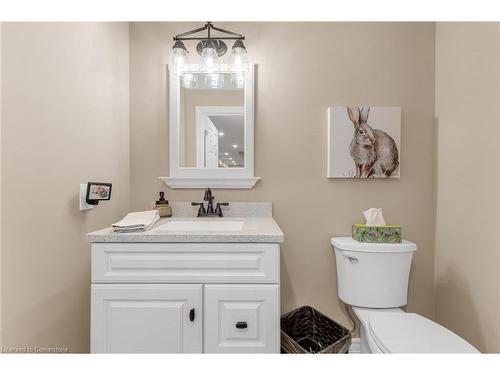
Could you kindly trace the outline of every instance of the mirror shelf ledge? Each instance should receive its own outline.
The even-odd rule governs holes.
[[[165,183],[169,187],[174,189],[177,188],[194,188],[207,187],[216,188],[239,189],[248,189],[254,187],[256,183],[260,180],[260,177],[220,177],[216,178],[202,177],[198,178],[194,177],[159,177],[159,179]]]

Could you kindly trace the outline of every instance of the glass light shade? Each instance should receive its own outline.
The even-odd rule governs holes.
[[[204,47],[201,54],[201,62],[200,67],[202,71],[211,72],[215,71],[218,69],[219,65],[219,57],[217,53],[216,49],[209,45],[205,47]]]
[[[219,89],[224,87],[224,75],[219,73],[207,73],[205,77],[205,85],[212,89]]]
[[[184,68],[188,65],[188,54],[187,50],[182,41],[176,41],[172,49],[169,62],[172,67],[176,70],[178,71],[183,69]]]
[[[241,40],[237,40],[233,45],[229,59],[229,66],[232,71],[243,72],[248,71],[248,63],[249,65],[248,57],[245,46]]]
[[[244,87],[245,80],[245,76],[244,73],[232,73],[231,76],[231,85],[236,88],[241,89]]]

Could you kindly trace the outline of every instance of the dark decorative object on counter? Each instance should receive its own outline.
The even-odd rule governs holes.
[[[171,217],[172,215],[172,209],[169,205],[169,201],[165,199],[164,192],[160,190],[159,195],[160,195],[159,200],[156,201],[156,208],[158,211],[160,217]]]
[[[316,354],[329,353],[347,353],[351,344],[351,334],[350,330],[344,327],[312,307],[310,306],[303,306],[285,314],[281,318],[281,353],[311,353]]]

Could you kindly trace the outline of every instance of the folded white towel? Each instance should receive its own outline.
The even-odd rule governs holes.
[[[151,210],[149,211],[133,212],[126,215],[123,219],[116,223],[112,224],[113,231],[118,233],[133,232],[140,232],[148,230],[152,228],[156,222],[158,222],[160,218],[157,210]]]
[[[156,220],[150,225],[146,227],[138,226],[140,227],[113,227],[113,232],[116,233],[124,233],[143,232],[149,230],[154,226],[159,219],[159,216],[157,220]]]

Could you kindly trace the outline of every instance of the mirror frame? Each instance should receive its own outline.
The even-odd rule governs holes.
[[[179,167],[179,141],[180,81],[181,73],[169,69],[169,155],[170,177],[158,177],[171,188],[204,188],[208,187],[215,188],[252,188],[261,177],[254,177],[254,72],[255,68],[254,64],[250,64],[249,69],[245,76],[244,97],[244,168],[211,168]],[[191,65],[189,72],[198,73],[205,73],[197,70],[197,66]],[[231,71],[222,69],[220,73],[231,73]]]

